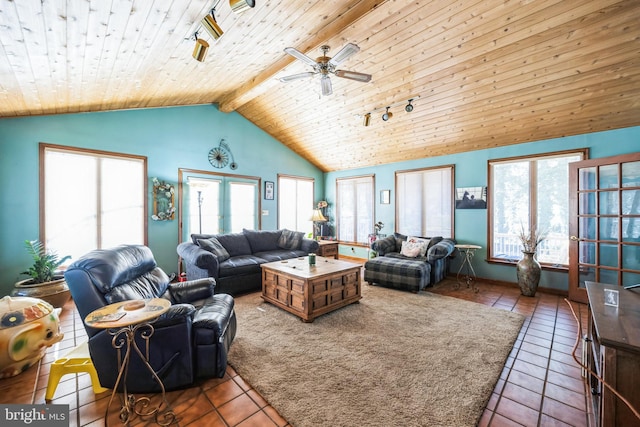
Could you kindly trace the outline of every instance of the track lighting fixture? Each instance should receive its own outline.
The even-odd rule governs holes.
[[[255,0],[229,0],[229,3],[231,8],[234,13],[241,13],[255,6]]]
[[[412,103],[413,99],[409,99],[408,102],[409,103],[405,106],[405,110],[407,113],[412,112],[414,107],[413,107]]]
[[[389,111],[390,106],[387,106],[386,108],[386,112],[382,115],[382,119],[383,121],[387,121],[391,118],[393,117],[393,113]]]
[[[223,35],[224,32],[217,23],[214,15],[215,9],[212,9],[210,15],[206,15],[201,21],[203,27],[209,34],[214,40],[216,40]]]
[[[385,107],[377,107],[363,115],[357,115],[357,117],[363,117],[363,126],[370,126],[371,122],[371,117],[372,113],[379,111],[384,109],[385,111],[381,117],[383,121],[388,121],[393,117],[393,113],[389,110],[394,107],[404,104],[404,102],[408,102],[407,103],[404,108],[406,112],[412,112],[414,108],[413,102],[421,96],[417,95],[405,101],[402,101],[391,104]]]
[[[198,38],[198,34],[197,33],[195,34],[196,44],[192,55],[197,61],[202,62],[205,60],[209,45],[207,41]]]

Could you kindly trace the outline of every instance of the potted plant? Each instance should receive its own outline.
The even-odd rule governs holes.
[[[14,285],[14,289],[11,294],[13,296],[24,296],[38,298],[45,300],[57,308],[63,306],[70,299],[70,293],[63,276],[58,270],[61,265],[71,257],[69,256],[60,257],[55,252],[46,250],[43,243],[38,240],[25,240],[25,246],[27,250],[32,257],[34,262],[27,271],[20,273],[31,277],[18,282]]]
[[[537,229],[533,228],[529,232],[525,232],[524,227],[522,227],[519,236],[522,246],[523,258],[517,262],[517,273],[518,283],[522,295],[527,296],[535,296],[539,282],[541,273],[541,267],[535,256],[539,245],[544,241],[546,237],[545,233],[540,233]]]

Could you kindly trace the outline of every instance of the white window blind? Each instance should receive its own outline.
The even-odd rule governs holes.
[[[312,233],[313,229],[311,218],[314,205],[314,180],[309,178],[285,176],[278,176],[278,225],[280,229],[286,228],[290,230],[301,231],[307,234]]]
[[[362,176],[364,177],[342,178],[336,180],[337,190],[337,205],[336,209],[338,237],[338,241],[353,243],[368,244],[368,235],[374,232],[374,176]]]
[[[146,244],[145,209],[146,199],[145,190],[146,158],[77,150],[44,145],[43,149],[44,163],[43,173],[44,191],[44,204],[41,213],[44,217],[44,240],[46,247],[57,252],[61,256],[70,255],[75,259],[94,249],[111,247],[123,244]]]
[[[432,237],[439,236],[452,238],[453,216],[453,166],[447,166],[438,168],[410,171],[396,172],[397,196],[397,212],[396,225],[398,232],[406,235]]]

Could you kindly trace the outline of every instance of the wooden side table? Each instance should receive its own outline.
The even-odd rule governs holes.
[[[319,247],[317,255],[328,258],[332,257],[339,260],[339,249],[338,245],[339,245],[338,241],[324,240],[318,240]]]
[[[148,342],[154,332],[153,322],[170,308],[172,302],[161,298],[152,298],[154,299],[123,301],[105,306],[90,313],[85,319],[85,323],[91,327],[101,329],[108,329],[109,334],[113,336],[112,345],[117,351],[119,372],[105,414],[105,425],[108,425],[108,413],[120,383],[124,384],[123,389],[120,414],[119,418],[124,424],[128,424],[133,414],[143,417],[154,416],[157,424],[168,425],[175,421],[175,414],[168,404],[164,386],[161,380],[149,363]],[[161,388],[161,401],[156,407],[150,408],[150,400],[147,396],[136,399],[134,395],[128,393],[126,383],[130,358],[132,349],[139,355]],[[136,334],[146,342],[146,351],[143,355],[135,340]],[[123,348],[125,352],[124,358],[120,355]]]

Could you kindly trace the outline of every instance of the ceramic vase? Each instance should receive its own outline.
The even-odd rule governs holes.
[[[522,295],[527,296],[535,296],[539,282],[541,273],[541,267],[539,263],[535,258],[535,252],[529,252],[523,251],[523,258],[517,262],[517,275],[518,283]]]

